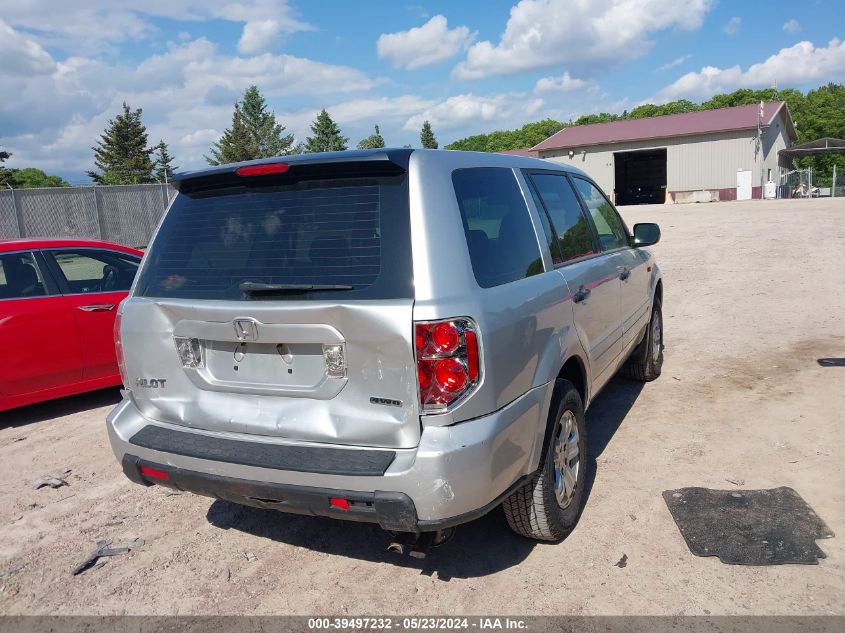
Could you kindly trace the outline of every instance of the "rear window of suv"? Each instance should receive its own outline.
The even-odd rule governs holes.
[[[236,187],[179,194],[174,201],[151,248],[136,289],[136,296],[240,300],[259,299],[404,298],[412,296],[407,186],[405,176],[390,176],[303,181],[264,187]],[[296,286],[322,286],[322,291],[246,294],[242,288],[244,283]],[[327,291],[326,286],[352,287]]]

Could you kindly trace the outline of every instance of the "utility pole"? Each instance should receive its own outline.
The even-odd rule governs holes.
[[[763,147],[762,131],[763,127],[764,105],[764,101],[761,100],[758,113],[757,145],[758,149],[758,155],[760,162],[760,196],[762,200],[764,198],[765,182],[765,165]]]
[[[11,192],[13,209],[17,228],[18,237],[24,237],[24,224],[21,206],[16,196],[15,190],[7,181],[6,185]]]

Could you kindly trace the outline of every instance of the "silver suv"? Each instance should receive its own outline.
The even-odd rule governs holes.
[[[436,534],[503,505],[510,526],[525,537],[556,542],[575,526],[583,498],[587,464],[585,408],[620,367],[640,381],[657,378],[662,365],[661,275],[647,246],[660,239],[656,224],[635,224],[632,235],[602,191],[581,171],[551,162],[506,155],[443,151],[388,149],[294,156],[218,167],[179,175],[174,183],[178,191],[145,257],[131,293],[121,305],[116,331],[125,398],[108,416],[109,439],[127,477],[142,485],[158,484],[261,508],[377,523],[389,531]]]

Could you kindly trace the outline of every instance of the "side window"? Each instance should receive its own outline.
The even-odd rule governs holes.
[[[513,172],[505,168],[471,168],[453,171],[452,179],[460,210],[474,274],[479,285],[486,288],[504,284],[543,272],[543,266],[535,232],[524,200]]]
[[[19,253],[0,254],[0,299],[21,298],[43,296],[48,294],[41,273],[31,252],[23,252]]]
[[[563,175],[535,174],[530,177],[549,216],[555,233],[556,249],[552,249],[552,259],[556,264],[593,254],[594,250],[593,236],[578,199],[567,178]]]
[[[539,196],[533,187],[529,187],[533,199],[539,215],[543,229],[545,238],[546,238],[553,262],[557,263],[564,260],[560,250],[560,245],[554,230],[551,225],[548,214],[545,210],[543,203]]]
[[[590,182],[574,176],[573,181],[589,211],[598,234],[603,250],[609,250],[629,246],[628,232],[621,218],[611,204],[600,190]]]
[[[51,253],[67,284],[70,293],[77,294],[118,291],[124,291],[130,288],[140,261],[132,256],[113,251],[99,250],[68,250],[55,250]]]

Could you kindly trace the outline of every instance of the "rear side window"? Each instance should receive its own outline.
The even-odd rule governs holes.
[[[591,230],[577,197],[566,176],[547,174],[534,174],[530,177],[536,189],[542,204],[538,205],[550,215],[553,236],[550,244],[553,262],[556,264],[593,254],[594,245]]]
[[[512,170],[504,168],[470,168],[453,171],[453,183],[463,223],[474,275],[479,285],[486,288],[504,284],[544,272],[536,235],[524,200]]]
[[[587,180],[575,177],[573,181],[589,211],[603,249],[608,250],[629,246],[628,234],[623,221],[609,201],[599,189]]]
[[[21,253],[0,254],[0,299],[21,298],[43,296],[47,294],[44,282],[39,269],[31,252],[19,252]]]
[[[407,191],[404,176],[311,180],[266,187],[237,187],[180,194],[173,203],[150,250],[135,292],[140,296],[235,300],[264,299],[399,298],[412,296]],[[244,294],[241,285],[246,282],[295,286],[323,286],[322,291],[253,295]],[[330,285],[342,288],[325,291]]]

